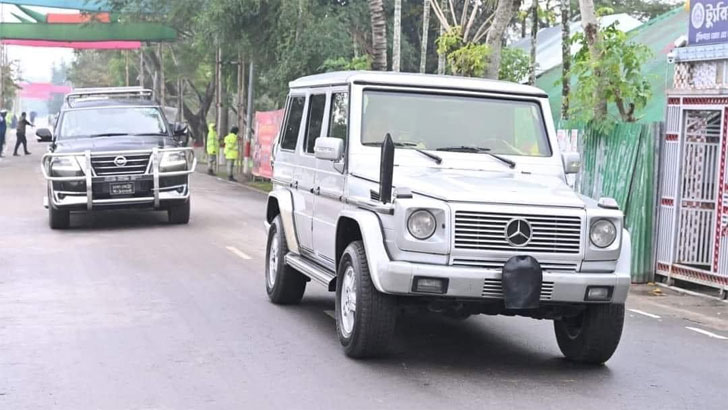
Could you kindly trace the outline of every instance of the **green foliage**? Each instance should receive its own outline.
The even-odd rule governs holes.
[[[490,53],[489,47],[484,44],[464,43],[461,32],[460,26],[455,26],[441,35],[436,41],[438,53],[446,55],[448,66],[453,74],[471,77],[480,77],[484,75],[487,62],[487,58]]]
[[[581,44],[581,48],[576,54],[572,68],[572,74],[576,77],[577,81],[571,95],[571,115],[573,119],[587,121],[591,118],[598,96],[606,97],[607,102],[615,104],[622,120],[628,122],[637,121],[636,113],[645,107],[652,93],[648,79],[641,73],[641,66],[653,55],[646,45],[631,42],[627,34],[619,30],[613,24],[600,30],[598,43],[599,57],[596,62],[592,59],[583,33],[573,35],[572,42]],[[600,82],[595,73],[601,73]]]
[[[501,54],[501,65],[499,69],[499,79],[502,80],[514,82],[519,82],[528,76],[530,67],[530,56],[523,50],[516,48],[507,47],[502,49]]]
[[[320,67],[321,71],[327,72],[338,71],[345,71],[352,70],[356,71],[361,70],[371,70],[371,57],[367,55],[362,55],[364,56],[355,57],[351,59],[347,59],[343,57],[335,58],[330,58],[324,61],[324,64]]]

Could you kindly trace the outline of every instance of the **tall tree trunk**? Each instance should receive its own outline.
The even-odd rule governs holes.
[[[446,66],[446,55],[438,53],[438,61],[437,74],[445,74]],[[445,28],[441,22],[439,29],[439,35],[442,36],[445,32]],[[440,7],[443,8],[446,6],[446,0],[440,0]]]
[[[430,19],[430,9],[429,0],[423,0],[423,24],[421,42],[421,54],[419,72],[424,74],[426,71],[426,63],[428,44],[429,25]]]
[[[593,0],[579,0],[580,12],[582,20],[582,25],[592,61],[599,61],[599,56],[598,44],[599,40],[599,28]],[[596,120],[600,121],[605,119],[607,114],[607,101],[602,92],[600,94],[594,108],[594,115]],[[604,82],[600,70],[595,70],[594,74],[600,82]],[[605,88],[600,85],[599,89],[603,90]]]
[[[516,3],[520,5],[521,0],[498,0],[498,4],[494,13],[493,21],[487,35],[485,44],[489,47],[490,51],[489,63],[487,65],[485,74],[485,78],[498,79],[500,65],[503,37],[508,25],[513,17]]]
[[[530,61],[529,84],[534,86],[536,78],[536,69],[537,63],[536,59],[537,49],[537,36],[539,23],[538,10],[538,0],[533,0],[533,4],[531,8],[531,15],[532,20],[531,25],[531,39],[530,43],[531,47],[530,52]]]
[[[561,116],[562,120],[568,120],[569,114],[570,76],[570,65],[571,61],[570,44],[570,0],[561,0],[561,14],[562,36],[562,93]]]
[[[393,38],[393,46],[392,67],[392,71],[396,72],[400,72],[401,54],[401,18],[402,0],[394,0],[394,16],[393,31],[394,29]]]
[[[386,24],[386,19],[383,8],[383,0],[369,0],[370,17],[372,33],[372,44],[373,54],[372,69],[380,71],[387,71],[387,47]]]

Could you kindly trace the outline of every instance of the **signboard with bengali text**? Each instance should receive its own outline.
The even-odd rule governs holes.
[[[689,45],[700,45],[715,44],[728,42],[728,0],[692,0],[690,4],[689,33]]]
[[[273,145],[274,145],[284,116],[284,109],[274,111],[258,112],[255,113],[255,137],[253,142],[252,151],[253,166],[252,173],[256,176],[270,179],[272,176],[271,157]]]

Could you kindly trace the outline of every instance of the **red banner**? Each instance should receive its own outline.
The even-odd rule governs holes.
[[[284,109],[275,111],[255,112],[255,137],[253,143],[253,167],[252,171],[253,175],[269,179],[272,178],[271,156],[273,146],[275,143],[284,115]]]

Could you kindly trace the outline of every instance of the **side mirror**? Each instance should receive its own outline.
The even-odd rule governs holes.
[[[173,133],[175,137],[186,136],[188,133],[189,129],[188,124],[184,123],[174,123],[173,129]]]
[[[343,140],[336,138],[318,138],[315,143],[314,152],[317,159],[333,161],[339,161],[343,155]]]
[[[52,135],[49,129],[45,128],[41,128],[36,130],[36,134],[38,142],[52,142]]]
[[[580,153],[570,152],[568,153],[562,153],[562,160],[564,165],[565,173],[568,174],[574,174],[578,173],[581,167]]]

